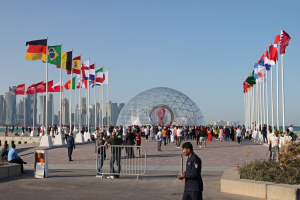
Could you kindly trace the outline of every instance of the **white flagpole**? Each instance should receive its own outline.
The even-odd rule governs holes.
[[[33,132],[35,129],[35,102],[36,90],[34,86],[34,98],[33,111]],[[34,82],[34,84],[35,84],[35,83]]]
[[[109,103],[109,82],[107,82],[107,103]],[[110,120],[108,120],[108,130],[110,125]],[[110,114],[110,118],[111,120],[111,116]],[[109,71],[109,67],[108,70],[106,71]],[[109,73],[108,72],[108,74],[109,74]]]
[[[77,103],[76,98],[77,98],[76,93],[76,81],[75,84],[75,96],[74,109],[74,129],[76,126],[76,120],[77,118],[75,114],[76,112],[76,101]],[[81,70],[80,69],[80,71],[81,71]]]
[[[252,122],[254,124],[255,115],[254,112],[254,87],[252,87],[252,110],[251,108],[252,112],[252,115],[251,113],[252,119],[251,117],[252,121],[251,119],[251,125],[250,125],[252,129]]]
[[[80,71],[80,80],[79,83],[80,85],[80,89],[79,93],[80,91],[79,98],[79,133],[81,130],[81,125],[82,114],[82,110],[81,106],[82,108],[81,101],[82,98],[81,95],[82,79],[82,68]]]
[[[71,133],[73,132],[72,127],[72,88],[73,82],[72,84],[73,80],[72,81],[73,77],[73,48],[72,51],[72,59],[71,74],[71,81],[70,96],[70,112],[69,110],[70,114],[69,113],[70,120],[69,118],[70,122],[70,133]]]
[[[88,77],[88,85],[87,83],[88,91],[88,109],[87,107],[88,111],[88,118],[87,116],[88,123],[88,127],[87,125],[88,130],[86,131],[88,134],[90,129],[89,124],[89,119],[90,113],[89,112],[90,98],[90,85],[89,87],[90,81],[89,75],[90,76],[89,74]],[[90,62],[90,57],[89,59],[89,64]],[[90,71],[90,66],[88,66],[89,68]]]
[[[282,72],[282,101],[283,117],[283,133],[285,130],[285,102],[284,87],[284,71],[283,58],[283,54],[281,54],[281,58]]]
[[[260,82],[259,81],[260,85],[260,113],[261,127],[261,131],[262,129],[263,120],[262,117],[262,108],[263,110],[262,105],[262,83]]]
[[[96,92],[96,73],[94,76],[95,85],[94,83],[94,92],[95,106],[95,118],[94,131],[96,131],[97,121],[97,107]],[[94,64],[94,69],[96,69],[96,61]]]
[[[250,110],[251,102],[251,88],[249,88],[248,97],[248,130],[250,128],[251,114]]]
[[[101,85],[102,87],[101,88],[102,96],[101,94],[102,99],[101,104],[102,102],[102,132],[104,132],[104,128],[103,130],[104,126],[103,128],[104,121],[103,114],[103,103],[104,105],[103,96],[103,89],[104,91],[103,83]],[[104,81],[103,80],[103,82],[104,82]]]
[[[60,133],[58,134],[61,134],[62,128],[62,88],[61,90],[62,86],[61,88],[62,82],[62,45],[64,44],[61,44],[61,59],[60,74],[60,117],[59,115],[60,119],[59,123],[60,125],[59,124],[60,129]]]
[[[258,102],[259,96],[259,90],[258,86],[259,82],[257,80],[259,79],[256,79],[256,102],[257,106],[256,110],[257,118],[257,125],[256,123],[257,127],[256,126],[258,132],[259,129],[259,100]]]
[[[263,123],[266,124],[265,119],[265,78],[263,75],[263,98],[262,96],[263,100]]]
[[[48,38],[47,36],[47,40],[46,55],[46,118],[45,116],[46,120],[45,124],[46,128],[46,134],[48,137],[48,126],[47,122],[48,124],[47,118],[48,120],[47,116],[48,108],[48,100],[47,102],[48,98]]]
[[[52,102],[52,129],[54,125],[54,93],[53,91]],[[53,79],[53,84],[54,82],[54,77]],[[53,133],[54,135],[54,132]]]
[[[279,132],[279,72],[278,61],[276,62],[277,68],[276,67],[277,72],[277,129]]]
[[[245,98],[244,97],[245,106],[245,129],[247,126],[247,89],[244,96]]]
[[[26,106],[26,93],[24,90],[24,133],[25,133],[26,129],[25,131],[26,125],[26,108],[25,110]],[[26,88],[26,87],[25,86],[25,88]],[[24,135],[25,135],[25,134],[24,134]]]
[[[246,96],[245,98],[246,94],[246,90],[244,93],[244,111],[245,117],[244,115],[245,118],[244,123],[246,126]]]
[[[268,74],[267,76],[268,72],[266,69],[266,103],[267,109],[266,107],[267,111],[267,134],[269,131],[269,105],[268,107],[269,102],[268,95],[269,95],[268,90]]]

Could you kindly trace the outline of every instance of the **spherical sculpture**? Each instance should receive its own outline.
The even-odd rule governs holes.
[[[117,121],[117,125],[129,126],[134,125],[149,125],[149,124],[157,126],[176,125],[186,126],[195,125],[205,125],[204,118],[200,110],[196,104],[188,97],[182,93],[173,89],[164,87],[157,87],[145,91],[132,98],[123,108],[120,113]]]

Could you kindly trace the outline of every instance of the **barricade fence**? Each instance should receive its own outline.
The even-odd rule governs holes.
[[[112,176],[125,175],[132,175],[137,176],[137,180],[142,175],[146,174],[147,162],[146,163],[147,156],[147,152],[145,147],[141,146],[117,145],[108,145],[106,146],[102,145],[98,147],[96,155],[96,169],[97,173],[103,176],[108,175]]]

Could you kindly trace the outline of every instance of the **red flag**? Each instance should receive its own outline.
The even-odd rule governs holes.
[[[66,90],[69,90],[71,87],[68,86],[71,84],[71,78],[70,80],[66,82],[64,86]]]
[[[48,82],[48,92],[53,92],[53,87],[52,89],[53,84],[53,80],[49,81]],[[46,92],[46,83],[44,83],[44,92]]]
[[[14,89],[15,95],[25,95],[25,84],[20,84],[22,85],[19,85]]]
[[[82,78],[81,83],[81,88],[83,88],[87,89],[87,80],[86,80]],[[78,85],[76,87],[78,90],[80,87],[80,81],[79,79]]]
[[[285,54],[285,51],[286,45],[287,47],[291,38],[284,30],[281,30],[280,41],[280,54]]]
[[[44,82],[41,82],[36,84],[35,83],[36,93],[43,93],[45,89],[44,86]]]
[[[63,92],[63,85],[62,87],[60,80],[56,85],[52,86],[52,91],[55,92],[60,92],[60,87],[62,92]]]
[[[26,94],[35,94],[35,84],[33,84],[27,88]]]
[[[267,48],[265,54],[267,58],[269,58],[269,54]]]

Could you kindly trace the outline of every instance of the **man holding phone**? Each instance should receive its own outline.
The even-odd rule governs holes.
[[[177,180],[178,179],[185,179],[185,187],[183,196],[182,200],[202,200],[203,183],[201,175],[202,162],[200,158],[193,152],[193,147],[191,143],[187,142],[182,145],[184,155],[188,156],[188,157],[186,165],[186,172],[178,174]]]

